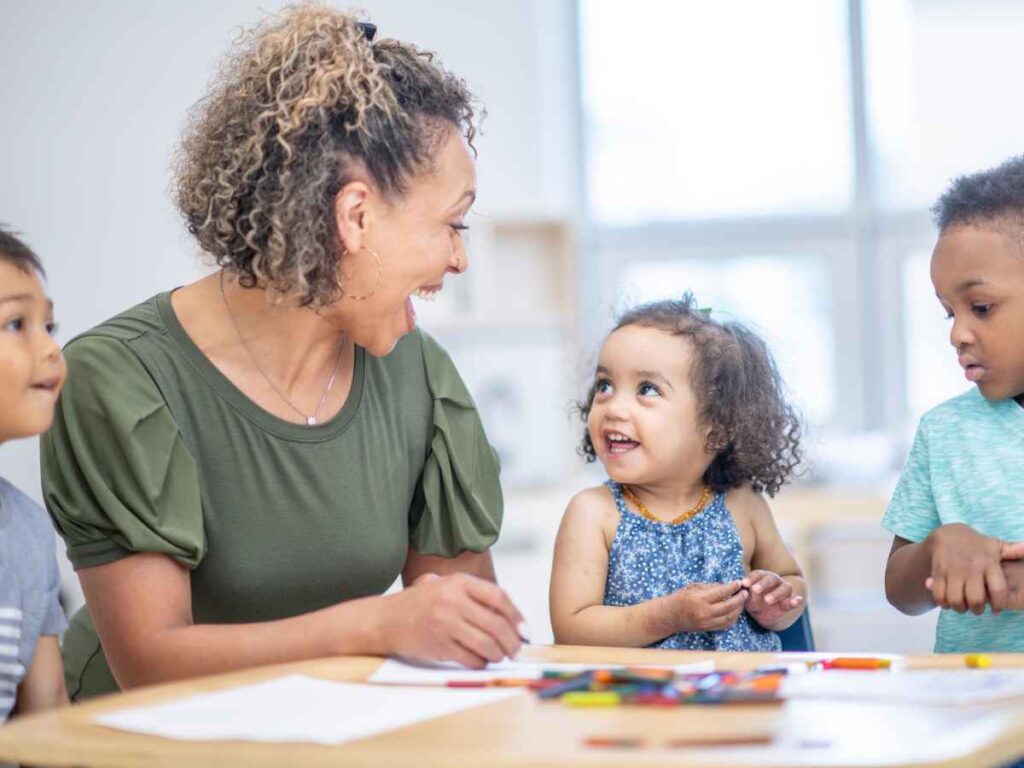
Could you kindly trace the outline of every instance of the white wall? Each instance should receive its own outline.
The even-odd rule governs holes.
[[[184,283],[200,273],[200,262],[170,202],[170,159],[190,105],[200,97],[239,27],[249,25],[282,4],[274,0],[234,0],[139,3],[122,0],[71,1],[0,0],[0,221],[19,230],[44,261],[64,340],[154,293]],[[566,214],[575,209],[576,163],[572,31],[574,3],[570,0],[446,0],[368,0],[361,4],[384,37],[402,38],[439,52],[446,65],[465,79],[489,109],[479,147],[479,212],[491,215]],[[38,499],[38,465],[34,440],[0,446],[0,473]]]

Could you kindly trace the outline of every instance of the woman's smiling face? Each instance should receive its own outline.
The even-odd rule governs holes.
[[[410,182],[407,192],[397,200],[387,201],[363,185],[345,185],[336,202],[337,227],[346,251],[341,257],[341,280],[345,295],[324,312],[339,318],[354,342],[378,357],[389,353],[400,338],[416,326],[411,296],[428,297],[442,289],[446,274],[466,271],[468,259],[462,238],[465,217],[476,196],[475,164],[466,141],[453,126],[443,139],[432,167]]]

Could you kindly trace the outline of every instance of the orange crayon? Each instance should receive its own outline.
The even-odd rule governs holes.
[[[841,657],[837,657],[830,660],[827,660],[822,663],[822,669],[853,670],[874,670],[887,669],[891,668],[891,660],[882,658]]]

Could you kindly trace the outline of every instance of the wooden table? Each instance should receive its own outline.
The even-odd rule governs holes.
[[[18,719],[0,729],[0,758],[29,764],[94,768],[304,766],[584,766],[777,766],[997,766],[1024,754],[1024,704],[963,708],[820,701],[790,701],[780,705],[578,709],[539,700],[531,693],[339,746],[237,742],[185,742],[120,732],[93,724],[92,719],[100,713],[273,678],[284,674],[301,673],[332,680],[361,681],[375,670],[380,658],[345,657],[302,662],[135,690],[59,710]],[[727,654],[554,646],[530,648],[531,655],[545,660],[590,663],[671,664],[713,659],[717,669],[747,670],[778,660],[770,654]],[[773,735],[772,744],[673,748],[664,746],[669,739],[720,736]],[[630,750],[586,747],[584,739],[594,736],[628,736],[644,738],[656,746]],[[964,668],[961,656],[909,657],[908,668]],[[993,667],[1024,667],[1024,655],[993,656]]]

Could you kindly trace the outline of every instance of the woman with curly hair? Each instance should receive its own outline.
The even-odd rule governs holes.
[[[220,271],[187,286],[154,297],[72,340],[65,350],[71,375],[52,428],[42,443],[45,500],[81,579],[88,607],[74,617],[64,643],[68,691],[75,699],[127,687],[269,663],[340,654],[400,655],[423,660],[454,660],[475,668],[518,652],[523,618],[495,582],[489,548],[498,536],[502,514],[498,466],[470,396],[446,353],[416,326],[411,295],[430,296],[468,266],[461,235],[475,192],[473,99],[463,83],[411,44],[373,38],[373,26],[320,6],[300,6],[270,19],[246,35],[195,112],[177,160],[177,202],[189,230]],[[400,574],[407,589],[382,595]]]
[[[610,479],[603,485],[582,491],[570,501],[556,540],[551,587],[551,619],[559,643],[708,650],[777,651],[781,648],[777,632],[795,622],[803,611],[806,590],[801,570],[782,541],[761,491],[773,496],[800,462],[800,425],[793,410],[785,401],[780,377],[764,341],[738,323],[715,321],[688,296],[644,305],[625,313],[603,344],[592,387],[579,409],[587,425],[581,450],[588,461],[600,460]]]

